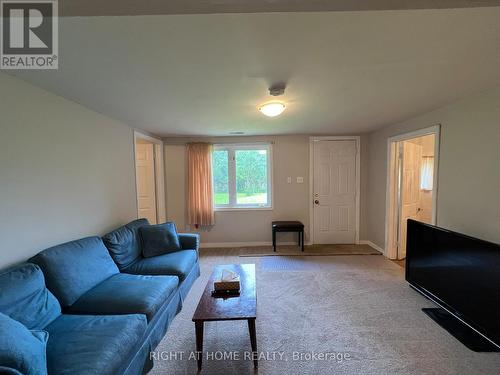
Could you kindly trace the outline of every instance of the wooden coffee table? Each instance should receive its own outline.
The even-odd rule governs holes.
[[[196,349],[198,357],[198,370],[201,370],[202,364],[203,337],[204,325],[204,321],[247,320],[254,362],[254,367],[258,366],[256,351],[257,351],[257,345],[255,325],[257,304],[256,291],[255,264],[234,264],[232,265],[222,265],[216,266],[208,282],[192,319],[195,324],[196,338]],[[212,296],[213,284],[214,280],[219,279],[223,269],[237,273],[240,277],[240,295],[222,298]]]

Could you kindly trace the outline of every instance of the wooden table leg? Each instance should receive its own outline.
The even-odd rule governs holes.
[[[197,361],[198,371],[201,371],[202,366],[203,348],[203,340],[204,322],[202,321],[196,321],[195,323],[196,341]]]
[[[276,232],[273,228],[272,234],[273,250],[275,253],[276,251]]]
[[[251,319],[248,319],[248,323],[250,338],[252,351],[254,358],[254,367],[256,368],[258,367],[257,350],[256,328],[255,325],[255,318]]]
[[[302,230],[301,233],[301,249],[303,253],[304,251],[304,230]]]

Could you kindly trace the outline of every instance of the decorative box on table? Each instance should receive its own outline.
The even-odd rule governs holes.
[[[219,279],[214,280],[214,291],[218,292],[223,291],[240,291],[240,279],[239,275],[233,272],[227,270],[223,270]]]

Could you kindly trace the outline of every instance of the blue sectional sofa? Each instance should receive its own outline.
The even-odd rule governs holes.
[[[142,257],[142,245],[139,233],[139,228],[149,224],[146,219],[138,219],[107,234],[103,238],[104,243],[121,272],[130,274],[143,275],[176,275],[179,279],[179,287],[181,298],[185,298],[194,281],[197,279],[200,274],[198,259],[199,235],[195,234],[186,234],[182,233],[178,235],[182,250],[148,258]]]
[[[8,331],[23,329],[32,333],[21,332],[33,346],[46,345],[46,372],[22,368],[30,361],[25,358],[16,360],[20,350],[10,353],[8,346],[0,337],[0,373],[58,374],[140,374],[152,369],[149,354],[162,339],[174,317],[181,309],[183,299],[200,273],[198,258],[198,236],[191,234],[179,234],[182,250],[149,258],[142,257],[142,246],[138,228],[149,223],[144,219],[134,221],[100,238],[90,237],[70,242],[44,250],[22,265],[0,272],[0,327],[15,327]],[[42,338],[38,337],[38,332],[42,332]]]
[[[110,374],[141,374],[148,357],[149,345],[144,339],[147,329],[146,316],[139,314],[103,316],[91,315],[73,315],[61,314],[61,308],[58,301],[45,285],[44,276],[39,267],[33,264],[26,263],[0,273],[0,309],[3,314],[13,321],[20,323],[15,329],[11,328],[0,336],[0,374]],[[12,346],[21,338],[31,333],[36,334],[46,331],[46,339],[25,348]],[[9,336],[13,336],[10,342],[4,342]],[[29,332],[23,336],[23,330]],[[8,349],[13,353],[5,353]]]

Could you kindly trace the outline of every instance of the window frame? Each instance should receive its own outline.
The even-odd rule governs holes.
[[[214,211],[230,211],[253,210],[273,210],[273,150],[272,143],[262,142],[255,142],[251,143],[241,143],[213,144],[213,151],[228,151],[228,184],[229,204],[214,204]],[[236,167],[235,152],[241,150],[263,150],[263,149],[267,150],[267,193],[268,201],[266,205],[260,204],[237,204],[236,187]],[[214,175],[212,170],[212,180]]]

